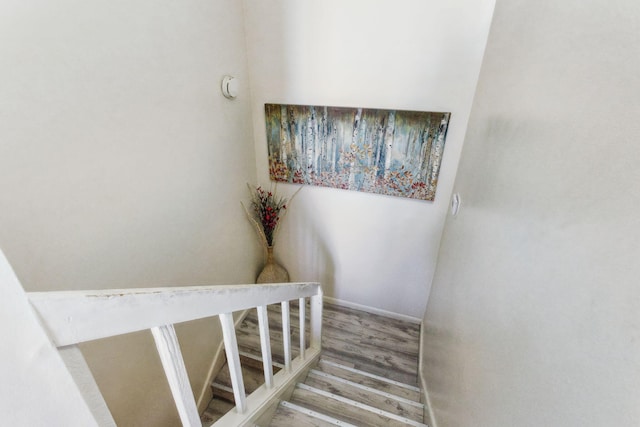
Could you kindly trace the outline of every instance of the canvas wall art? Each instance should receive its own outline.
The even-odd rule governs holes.
[[[450,113],[316,106],[265,104],[265,112],[270,178],[274,181],[323,186],[431,201],[435,198],[438,176],[450,117]]]

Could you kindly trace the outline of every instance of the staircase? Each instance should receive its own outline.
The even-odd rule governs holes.
[[[420,390],[418,386],[418,365],[419,325],[331,304],[325,303],[323,315],[322,353],[318,362],[272,409],[267,415],[256,422],[258,426],[423,426],[424,407],[420,400]],[[250,394],[264,383],[257,315],[255,310],[251,310],[236,329],[246,394]],[[211,383],[214,397],[201,417],[204,426],[214,423],[235,406],[229,370],[226,364]],[[274,373],[285,367],[281,309],[279,304],[268,305],[268,313]],[[293,358],[300,352],[299,339],[298,305],[291,301],[291,337]]]

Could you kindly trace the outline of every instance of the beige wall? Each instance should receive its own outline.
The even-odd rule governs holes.
[[[640,106],[639,3],[625,0],[569,1],[498,1],[454,191],[461,192],[463,203],[459,217],[447,219],[434,283],[425,318],[423,370],[439,427],[584,426],[640,426],[640,292],[640,168]]]
[[[8,0],[0,3],[0,244],[27,291],[42,290],[234,283],[253,282],[259,263],[259,247],[238,202],[246,197],[245,181],[255,181],[255,164],[241,3],[232,0],[202,1],[33,1]],[[177,417],[148,332],[83,346],[119,425],[175,425]],[[194,390],[200,392],[219,336],[214,321],[204,321],[188,326],[179,325],[178,330]],[[223,74],[237,75],[241,85],[239,98],[232,102],[223,98],[218,88]]]
[[[265,185],[269,184],[264,117],[264,102],[452,112],[435,203],[333,189],[306,186],[298,195],[285,221],[276,245],[276,254],[295,280],[320,280],[327,296],[411,316],[422,317],[434,270],[438,247],[491,18],[494,0],[458,0],[442,2],[429,0],[357,1],[328,0],[318,1],[279,0],[266,1],[244,0],[245,6],[258,179]],[[297,186],[280,184],[279,191],[290,195]]]

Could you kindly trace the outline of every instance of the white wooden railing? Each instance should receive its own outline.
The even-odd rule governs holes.
[[[254,416],[293,379],[318,357],[321,346],[322,292],[319,283],[287,283],[279,284],[212,286],[79,291],[37,292],[27,293],[28,298],[82,393],[99,426],[116,426],[113,418],[78,347],[78,343],[147,329],[151,329],[183,426],[201,426],[200,420],[173,324],[208,317],[219,316],[237,409],[229,413],[215,425],[241,426]],[[257,308],[265,379],[265,384],[248,397],[245,393],[232,312]],[[285,357],[285,369],[273,376],[272,361],[266,305],[281,303]],[[300,354],[295,360],[291,360],[289,305],[290,300],[300,300]],[[305,352],[305,317],[306,298],[310,298],[310,346]]]

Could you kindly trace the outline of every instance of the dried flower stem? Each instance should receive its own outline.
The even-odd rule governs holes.
[[[269,246],[268,244],[267,239],[262,228],[262,227],[253,216],[249,212],[243,203],[241,201],[241,204],[247,216],[250,221],[254,226],[265,248]]]
[[[252,200],[251,206],[253,213],[241,203],[249,219],[254,226],[265,247],[273,246],[275,236],[287,211],[287,199],[283,197],[278,198],[275,194],[277,187],[272,191],[266,191],[259,187],[255,188],[247,184]],[[289,200],[289,204],[301,189],[300,187]]]

